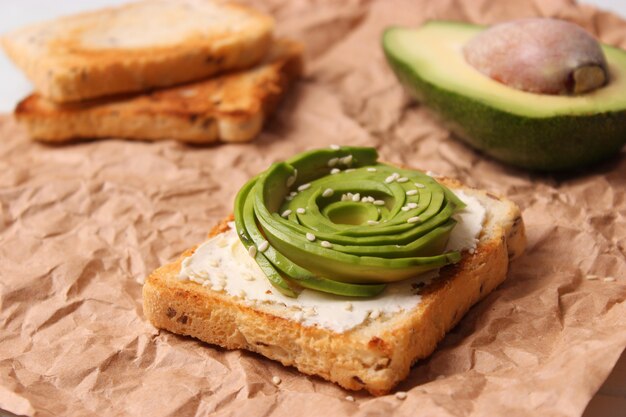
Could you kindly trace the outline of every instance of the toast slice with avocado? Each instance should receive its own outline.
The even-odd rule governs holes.
[[[40,94],[56,102],[76,101],[117,94],[144,91],[152,88],[165,87],[206,78],[223,71],[247,68],[261,61],[272,43],[273,18],[249,8],[220,1],[206,0],[186,0],[178,1],[158,0],[132,3],[117,7],[79,14],[29,26],[10,33],[3,38],[2,43],[9,56],[26,74]]]
[[[93,100],[89,102],[58,104],[36,93],[29,96],[20,102],[16,108],[15,114],[20,124],[25,125],[32,138],[48,142],[64,142],[83,138],[87,139],[112,137],[147,140],[174,139],[191,143],[209,143],[217,141],[234,142],[249,141],[259,133],[265,120],[288,90],[289,85],[302,73],[302,47],[298,42],[278,38],[273,44],[264,61],[255,67],[197,82],[138,95]]]
[[[373,297],[348,297],[303,290],[297,298],[284,297],[267,281],[236,266],[247,263],[261,252],[269,254],[268,245],[262,243],[256,246],[257,250],[246,250],[239,238],[248,239],[247,233],[234,226],[231,217],[224,220],[211,231],[207,242],[182,254],[179,259],[156,270],[147,278],[143,288],[144,313],[154,326],[182,335],[187,335],[227,349],[244,349],[255,352],[311,375],[317,375],[350,390],[365,390],[375,395],[384,395],[408,375],[413,363],[431,354],[438,343],[472,306],[492,291],[506,278],[509,262],[523,252],[525,245],[525,231],[519,209],[513,202],[488,192],[470,188],[452,179],[437,178],[437,182],[467,200],[472,200],[483,209],[479,228],[471,248],[461,251],[460,261],[423,276],[389,283],[382,293]],[[466,218],[459,217],[457,227],[469,230],[472,215]],[[205,270],[195,269],[197,262],[213,265]],[[220,255],[223,248],[228,248],[226,254]],[[291,213],[282,213],[286,220]],[[346,200],[346,205],[357,204]],[[404,306],[390,308],[396,304]]]
[[[587,67],[588,74],[598,74],[598,67],[589,60],[577,61],[564,52],[565,44],[572,46],[575,38],[562,29],[561,25],[574,26],[557,20],[533,18],[497,25],[488,30],[483,26],[460,22],[431,20],[418,28],[389,27],[382,36],[383,51],[391,68],[410,94],[433,110],[456,136],[472,146],[498,160],[527,169],[539,171],[562,171],[578,169],[597,163],[619,152],[626,142],[626,51],[609,45],[596,46],[605,55],[609,73],[608,83],[603,87],[583,94],[573,95],[538,94],[518,89],[497,80],[502,75],[487,76],[468,62],[464,53],[469,46],[485,65],[495,65],[510,68],[508,76],[522,80],[541,79],[557,91],[563,86],[551,78],[564,79],[571,89],[582,88],[587,83],[594,84],[594,76],[579,72]],[[521,36],[498,34],[490,38],[503,49],[493,52],[481,42],[481,37],[498,28],[514,26],[522,22]],[[524,25],[557,25],[550,30],[555,36],[568,40],[564,42],[554,39],[544,48],[539,47],[542,36]],[[533,53],[516,51],[514,47],[525,47]],[[512,65],[516,60],[527,60],[526,64]],[[561,61],[560,66],[547,60]],[[509,54],[512,60],[505,59]]]

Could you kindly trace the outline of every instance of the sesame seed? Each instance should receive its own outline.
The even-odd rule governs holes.
[[[408,196],[412,196],[417,194],[419,192],[416,190],[408,190],[410,191],[406,191],[406,195]]]
[[[248,250],[249,255],[254,258],[255,257],[256,257],[257,252],[257,248],[253,245],[254,246],[250,246]]]
[[[339,150],[340,148],[340,146],[335,144],[331,144],[330,147],[333,150]]]
[[[317,311],[313,307],[309,307],[304,309],[304,315],[307,317],[309,317],[317,315]]]
[[[397,179],[398,184],[399,183],[403,183],[408,181],[409,179],[406,177],[401,177]]]
[[[215,284],[211,286],[211,290],[217,292],[222,291],[224,290],[224,286],[219,284]]]
[[[295,313],[293,317],[294,321],[300,322],[302,321],[304,317],[304,313],[302,311],[298,311],[300,312]]]
[[[362,202],[366,203],[369,202],[368,197],[362,197],[361,199],[361,203]]]
[[[340,161],[344,164],[349,166],[352,162],[353,160],[353,156],[350,154],[340,159]]]
[[[420,183],[414,183],[414,185],[418,188],[425,188],[425,185]]]
[[[292,212],[292,210],[288,209],[284,211],[280,216],[285,218],[289,216]]]
[[[357,193],[352,196],[352,200],[353,202],[357,202],[360,201],[361,197],[360,198],[360,193]]]
[[[341,201],[350,201],[352,198],[352,193],[346,193],[348,194],[343,194],[341,198]]]
[[[292,196],[288,196],[284,198],[286,199],[285,200],[289,201],[293,200],[294,197]]]
[[[297,188],[298,190],[299,191],[303,191],[309,188],[310,188],[311,184],[310,183],[306,183],[301,185]]]
[[[395,393],[395,397],[400,400],[405,400],[407,397],[407,393],[403,391],[399,391]]]
[[[379,318],[381,314],[380,310],[376,309],[374,309],[370,314],[370,318],[374,320]]]
[[[291,191],[290,194],[290,196],[294,197],[299,193],[296,191]]]
[[[426,176],[427,175],[431,177],[438,177],[441,176],[437,173],[433,171],[429,170],[426,172]]]
[[[296,179],[296,175],[289,176],[286,182],[286,186],[289,187],[290,187],[295,183]]]
[[[228,241],[225,239],[220,239],[217,243],[219,247],[226,247],[228,245]]]
[[[305,208],[297,208],[296,211],[299,214],[305,214],[306,211]]]
[[[274,385],[278,385],[282,382],[281,378],[277,376],[273,376],[272,378],[272,382]]]
[[[367,201],[371,203],[374,203],[375,199],[373,198],[375,197],[369,196]]]
[[[368,170],[366,171],[371,172],[375,172],[378,170],[375,168],[371,167],[366,169]]]
[[[585,277],[587,278],[585,279],[590,280],[597,280],[600,278],[596,275],[589,275]]]
[[[613,282],[617,280],[613,277],[606,277],[602,280],[605,282]]]
[[[339,160],[339,158],[335,157],[328,160],[327,165],[332,168],[332,167],[336,166]]]
[[[415,216],[410,218],[406,221],[409,223],[415,223],[419,221],[420,221],[420,220],[419,216]]]
[[[261,252],[265,252],[269,247],[269,242],[265,240],[266,241],[264,241],[258,245],[258,250]]]
[[[352,402],[356,401],[355,400],[353,396],[349,395],[348,394],[345,398],[345,400]]]
[[[394,181],[395,179],[396,178],[392,175],[389,176],[383,181],[388,184]]]
[[[245,290],[242,289],[238,291],[237,296],[237,297],[241,298],[245,298],[246,296],[247,295]]]
[[[380,206],[385,205],[385,201],[383,200],[377,200],[373,201],[373,204],[376,205]]]
[[[400,209],[403,211],[408,211],[411,209],[407,206],[404,206]]]
[[[323,240],[325,241],[321,241],[321,243],[320,243],[322,247],[328,248],[332,248],[333,246],[330,242]]]
[[[332,168],[334,169],[331,169],[330,173],[331,175],[338,174],[340,171],[341,173],[341,170],[337,168]]]
[[[410,209],[414,209],[418,207],[417,203],[411,202],[407,204],[407,207]]]
[[[352,311],[353,309],[353,304],[350,302],[346,302],[344,306],[344,309],[348,311]]]
[[[308,232],[307,234],[306,232],[306,239],[312,242],[316,240],[316,236],[312,233]]]
[[[377,221],[372,220],[368,220],[367,223],[369,225],[375,225],[380,223]]]
[[[348,173],[353,172],[356,170],[351,168],[349,169],[347,169],[343,172]]]
[[[244,280],[249,281],[254,281],[255,279],[252,275],[248,274],[243,274],[243,276]]]
[[[333,195],[334,194],[334,190],[330,188],[328,188],[324,190],[322,194],[323,197],[329,197]]]
[[[214,259],[212,259],[208,261],[209,265],[209,266],[213,267],[217,267],[219,264],[218,260]]]

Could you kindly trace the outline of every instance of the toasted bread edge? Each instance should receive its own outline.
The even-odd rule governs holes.
[[[254,139],[295,80],[300,76],[303,70],[301,45],[294,41],[280,40],[285,52],[272,61],[255,68],[169,89],[157,90],[154,94],[160,98],[175,89],[190,88],[207,83],[219,84],[224,78],[249,77],[248,72],[263,68],[266,74],[262,84],[255,85],[248,93],[250,97],[250,107],[226,111],[215,109],[200,111],[188,108],[183,103],[176,109],[163,108],[158,101],[150,101],[151,94],[62,105],[55,104],[38,94],[32,94],[18,103],[14,113],[19,123],[25,127],[33,139],[44,142],[63,143],[81,139],[114,138],[149,140],[175,139],[187,143],[204,144],[218,141],[231,142],[242,142]]]

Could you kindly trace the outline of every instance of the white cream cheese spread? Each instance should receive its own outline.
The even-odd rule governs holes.
[[[296,299],[285,296],[273,288],[261,270],[240,241],[232,223],[230,229],[208,240],[198,247],[192,256],[184,258],[178,279],[192,281],[209,288],[214,291],[224,292],[248,304],[269,307],[274,306],[287,308],[287,317],[297,321],[306,326],[317,326],[341,333],[356,327],[368,320],[391,315],[412,309],[420,303],[419,288],[438,276],[437,272],[430,272],[414,278],[387,285],[386,289],[376,297],[364,299],[340,296],[304,289]],[[455,191],[456,195],[466,204],[466,208],[454,216],[458,222],[452,231],[447,248],[449,250],[467,250],[471,252],[475,250],[485,217],[486,211],[479,200],[460,191]]]

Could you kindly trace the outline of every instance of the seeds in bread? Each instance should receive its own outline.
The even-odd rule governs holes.
[[[302,47],[298,43],[283,39],[275,41],[264,62],[253,68],[186,85],[159,90],[152,93],[107,99],[101,99],[83,103],[57,104],[37,94],[33,94],[21,101],[16,108],[15,113],[18,122],[26,127],[31,137],[38,140],[50,142],[64,142],[82,138],[102,138],[111,137],[147,140],[174,139],[191,143],[209,143],[217,141],[236,142],[252,140],[260,131],[264,122],[302,70]]]
[[[421,301],[414,309],[391,315],[385,315],[364,322],[356,328],[339,333],[317,326],[306,326],[290,317],[286,308],[253,304],[207,288],[190,281],[180,281],[178,277],[182,260],[193,253],[194,249],[187,251],[177,261],[159,268],[149,276],[143,288],[144,310],[146,316],[156,327],[192,337],[230,349],[245,349],[256,352],[289,366],[294,366],[303,373],[319,376],[352,390],[364,389],[375,395],[386,394],[399,382],[407,376],[414,362],[431,354],[440,340],[461,318],[470,307],[497,287],[506,277],[509,261],[521,254],[525,245],[524,227],[518,207],[514,203],[490,193],[464,187],[458,182],[446,179],[439,179],[444,185],[477,198],[488,212],[474,254],[465,252],[460,263],[442,269],[440,276],[420,290]],[[215,236],[228,229],[227,219],[211,232]]]
[[[273,28],[273,18],[246,7],[210,0],[183,0],[177,1],[157,0],[132,3],[123,6],[70,16],[30,26],[8,34],[2,40],[4,48],[13,61],[24,71],[39,93],[56,102],[75,101],[122,93],[143,91],[156,87],[164,87],[205,78],[225,70],[248,68],[261,60],[270,47]]]

